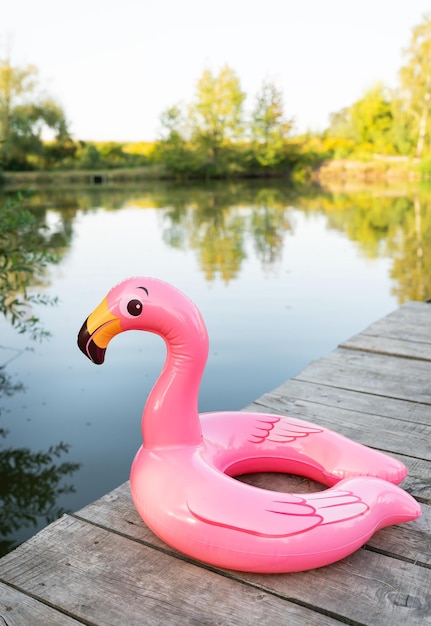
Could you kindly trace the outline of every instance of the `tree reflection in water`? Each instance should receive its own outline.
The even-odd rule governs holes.
[[[0,312],[5,320],[14,326],[18,332],[40,340],[48,336],[37,318],[31,312],[31,303],[50,304],[56,303],[28,290],[41,284],[47,265],[59,259],[68,239],[68,227],[50,232],[41,215],[35,215],[23,209],[20,196],[11,201],[4,201],[0,206]],[[64,456],[69,452],[69,446],[63,442],[52,445],[45,451],[35,452],[28,448],[11,448],[6,445],[8,431],[0,426],[0,557],[17,546],[16,534],[23,528],[36,526],[41,518],[48,524],[65,512],[57,503],[59,497],[74,490],[73,485],[62,482],[64,478],[71,475],[79,468],[79,464],[65,461]],[[7,365],[17,355],[0,365],[0,399],[23,391],[24,387],[20,382],[12,381],[6,370]],[[0,404],[0,419],[2,410]]]

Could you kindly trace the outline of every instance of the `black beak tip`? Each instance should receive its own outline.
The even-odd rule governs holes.
[[[78,346],[85,356],[86,356],[94,363],[99,365],[103,364],[105,356],[106,349],[100,347],[96,344],[92,338],[92,336],[89,332],[87,326],[87,319],[82,326],[78,334],[77,342]]]

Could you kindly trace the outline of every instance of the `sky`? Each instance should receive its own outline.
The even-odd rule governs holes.
[[[404,61],[403,52],[409,45],[412,30],[431,10],[430,0],[230,0],[76,0],[67,3],[56,0],[0,0],[0,59],[9,55],[13,65],[34,64],[39,70],[40,81],[47,93],[63,106],[74,139],[100,141],[151,141],[160,136],[160,113],[176,103],[191,103],[198,79],[207,66],[216,74],[226,63],[236,72],[247,95],[246,106],[250,109],[263,80],[271,79],[283,93],[286,117],[294,120],[296,132],[323,130],[329,124],[329,115],[356,101],[379,80],[392,88],[398,84],[398,72]]]

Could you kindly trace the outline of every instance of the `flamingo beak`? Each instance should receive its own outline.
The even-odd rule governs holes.
[[[117,334],[122,331],[119,318],[111,313],[107,303],[106,297],[95,310],[91,313],[82,326],[78,334],[78,345],[82,352],[95,364],[102,364],[104,361],[106,348],[110,340]]]

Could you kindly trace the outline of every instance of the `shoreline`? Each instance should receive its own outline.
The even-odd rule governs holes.
[[[15,172],[11,171],[0,172],[0,189],[10,190],[30,186],[59,187],[72,185],[101,186],[109,186],[113,184],[151,181],[187,183],[194,183],[214,181],[245,181],[249,180],[260,181],[288,181],[291,185],[296,185],[294,173],[285,171],[274,172],[251,172],[230,176],[206,178],[191,176],[180,178],[163,170],[158,166],[151,165],[142,167],[83,170],[44,170]],[[373,159],[363,161],[343,159],[328,160],[312,169],[305,184],[311,183],[326,189],[334,187],[369,186],[380,184],[387,185],[413,183],[417,183],[424,179],[419,168],[420,160],[404,157],[380,157],[376,154]]]

